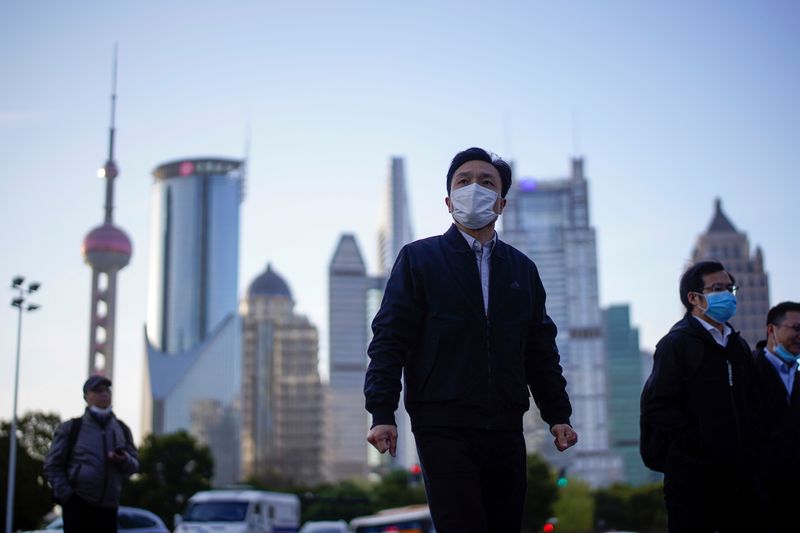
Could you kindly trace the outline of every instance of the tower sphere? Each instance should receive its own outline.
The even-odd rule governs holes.
[[[121,268],[127,265],[132,254],[132,245],[128,236],[120,229],[112,225],[105,224],[92,229],[86,236],[82,244],[81,250],[86,262],[96,269],[105,270],[113,267]]]

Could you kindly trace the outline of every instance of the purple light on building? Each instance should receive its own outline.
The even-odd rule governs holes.
[[[537,184],[535,178],[523,178],[520,182],[520,190],[523,192],[531,192],[537,189]]]

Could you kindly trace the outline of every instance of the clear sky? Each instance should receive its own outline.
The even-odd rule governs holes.
[[[78,250],[85,234],[102,221],[103,182],[94,176],[106,157],[112,49],[119,42],[118,132],[115,222],[127,231],[134,243],[132,263],[119,274],[114,409],[138,434],[141,397],[151,171],[165,160],[199,156],[242,157],[250,123],[250,170],[241,221],[240,292],[269,262],[291,285],[299,310],[321,328],[321,356],[327,356],[327,267],[340,233],[354,231],[371,270],[376,269],[376,220],[391,155],[405,156],[415,236],[443,233],[450,221],[444,205],[444,174],[454,153],[472,145],[482,146],[514,161],[518,177],[557,178],[567,174],[571,155],[584,155],[590,183],[591,222],[597,229],[601,303],[629,302],[645,348],[650,349],[681,314],[676,285],[698,235],[709,225],[716,195],[732,222],[764,250],[773,302],[799,298],[797,225],[800,110],[800,4],[793,1],[473,1],[339,2],[317,1],[104,1],[10,0],[0,4],[0,250],[0,284],[20,273],[43,283],[35,299],[43,309],[24,317],[18,412],[43,409],[74,417],[82,408],[81,387],[88,363],[90,273]],[[16,324],[15,309],[0,311],[0,419],[11,415]]]

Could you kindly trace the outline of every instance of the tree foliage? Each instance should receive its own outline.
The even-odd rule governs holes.
[[[595,494],[595,523],[599,528],[608,529],[623,529],[639,531],[644,533],[665,531],[666,525],[666,512],[663,500],[663,491],[661,483],[637,487],[621,484],[616,484],[604,489],[597,490]]]
[[[548,463],[538,454],[528,454],[527,459],[527,491],[523,510],[522,525],[525,532],[539,532],[547,519],[553,515],[553,505],[557,498],[558,491],[555,476]]]
[[[369,486],[350,480],[346,480],[336,484],[320,486],[313,491],[309,491],[301,494],[303,500],[302,511],[302,521],[317,520],[344,520],[348,521],[357,516],[372,514],[376,508],[370,496],[371,492]]]
[[[554,513],[558,520],[558,526],[557,531],[565,533],[588,533],[593,531],[593,524],[595,503],[591,489],[588,484],[578,479],[569,479],[569,484],[559,490],[558,499],[554,506]]]
[[[182,512],[186,501],[196,492],[210,489],[213,472],[213,459],[207,446],[199,445],[193,436],[184,431],[159,436],[150,435],[146,438],[139,451],[140,473],[127,482],[122,494],[121,504],[145,508],[157,514],[164,522],[172,527],[174,515]]]
[[[13,529],[35,529],[41,525],[44,516],[53,509],[52,492],[43,474],[43,461],[49,448],[53,433],[60,422],[58,415],[38,412],[30,412],[17,421],[17,449],[15,479]],[[10,422],[3,422],[0,426],[0,496],[2,503],[0,507],[0,520],[4,525],[6,518],[5,504],[7,497],[8,464],[10,449]]]

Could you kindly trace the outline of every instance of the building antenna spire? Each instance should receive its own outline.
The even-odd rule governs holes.
[[[108,158],[103,168],[98,172],[98,176],[106,179],[106,191],[105,214],[104,224],[109,225],[113,223],[113,180],[118,176],[118,169],[114,159],[115,123],[117,88],[117,64],[118,46],[115,42],[114,49],[112,72],[111,111],[110,120]]]
[[[581,153],[580,142],[580,119],[579,114],[577,110],[573,109],[572,116],[572,131],[573,151],[575,157],[579,157]]]

